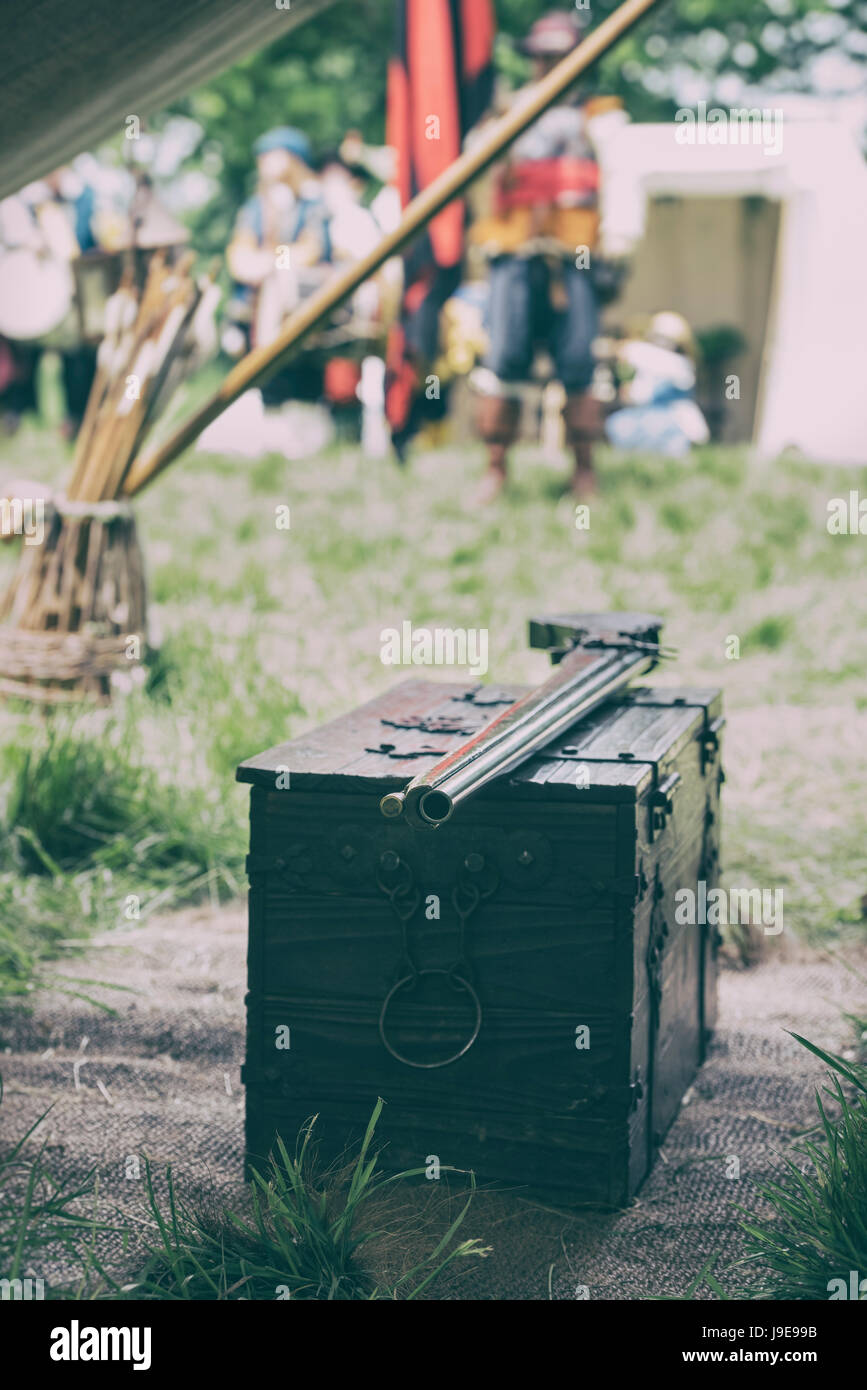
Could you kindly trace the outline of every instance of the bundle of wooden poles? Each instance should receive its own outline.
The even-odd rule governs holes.
[[[150,428],[188,366],[193,346],[192,323],[210,279],[192,277],[193,254],[185,253],[173,264],[160,252],[150,260],[143,288],[137,290],[131,267],[106,305],[106,331],[98,353],[96,374],[77,442],[72,475],[65,492],[45,504],[43,539],[39,545],[22,544],[18,568],[0,607],[0,692],[57,703],[87,695],[107,698],[113,673],[139,661],[146,644],[146,596],[143,568],[132,509],[122,495],[129,468]]]
[[[192,279],[193,253],[187,251],[175,265],[169,265],[160,253],[151,259],[142,293],[138,295],[127,276],[106,306],[106,333],[99,350],[97,372],[77,441],[73,474],[65,495],[71,501],[101,501],[119,498],[129,468],[158,411],[176,384],[188,344],[188,332],[207,282]]]

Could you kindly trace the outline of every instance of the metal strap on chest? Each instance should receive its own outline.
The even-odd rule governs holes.
[[[701,927],[701,951],[699,977],[699,1002],[700,1056],[704,1060],[710,1035],[706,1022],[705,994],[707,973],[712,968],[711,961],[715,961],[723,941],[719,927],[705,920]],[[716,883],[719,863],[719,847],[714,828],[716,820],[711,795],[707,796],[704,813],[701,854],[698,878],[709,886]]]
[[[681,775],[676,769],[669,772],[663,779],[659,761],[633,758],[631,753],[624,752],[606,757],[602,756],[582,755],[580,748],[572,744],[549,752],[544,750],[550,761],[573,761],[580,765],[603,764],[623,762],[633,766],[644,766],[650,770],[653,780],[653,788],[647,799],[648,812],[648,839],[652,842],[656,834],[663,830],[673,810],[673,797],[681,782]]]
[[[660,1136],[656,1135],[653,1128],[653,1110],[656,1052],[661,1012],[662,992],[663,956],[669,932],[662,907],[664,892],[660,871],[657,864],[653,888],[653,905],[651,913],[646,961],[649,997],[649,1023],[647,1081],[647,1131],[649,1152],[659,1141]]]

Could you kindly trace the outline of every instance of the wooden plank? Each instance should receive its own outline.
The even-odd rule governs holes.
[[[381,795],[429,768],[494,718],[505,702],[519,698],[525,688],[497,686],[491,696],[485,688],[408,679],[349,714],[243,762],[237,772],[237,780],[272,786],[279,767],[289,767],[291,785],[302,790],[325,785],[331,777],[342,780],[344,786]],[[622,777],[617,775],[617,759],[609,757],[611,749],[630,736],[629,731],[678,717],[669,711],[643,708],[637,712],[614,702],[584,719],[556,740],[554,753],[540,752],[501,781],[492,782],[501,796],[507,787],[520,796],[530,795],[550,782],[561,799],[585,789],[576,787],[577,765],[557,757],[556,749],[570,747],[609,764],[590,780],[597,789],[638,788],[644,776],[624,766]],[[489,788],[479,795],[490,796]]]
[[[292,771],[325,777],[335,774],[358,758],[360,749],[384,740],[382,719],[398,718],[408,711],[424,711],[467,691],[469,686],[410,679],[401,682],[347,714],[300,736],[271,748],[241,764],[237,771],[237,780],[244,782],[262,782],[272,786],[278,766],[288,766]]]
[[[628,754],[637,761],[655,761],[659,750],[665,750],[670,745],[669,732],[685,717],[688,723],[695,723],[696,712],[642,705],[621,705],[609,719],[586,737],[579,735],[575,749],[579,755],[588,754],[601,759],[617,761],[621,754]]]

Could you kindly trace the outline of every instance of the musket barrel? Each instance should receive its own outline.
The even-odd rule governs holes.
[[[549,681],[514,704],[472,739],[409,783],[403,792],[387,794],[380,804],[385,816],[402,815],[415,826],[436,827],[450,818],[456,805],[468,798],[493,778],[505,775],[625,687],[633,678],[652,670],[658,658],[644,643],[634,647],[590,648],[579,646],[566,655]]]

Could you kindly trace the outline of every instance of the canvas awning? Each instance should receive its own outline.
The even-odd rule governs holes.
[[[291,0],[291,8],[278,8],[273,0],[116,0],[31,0],[3,6],[3,55],[0,61],[0,198],[7,195],[123,129],[128,115],[147,116],[188,92],[247,53],[267,45],[332,4],[336,0]]]

